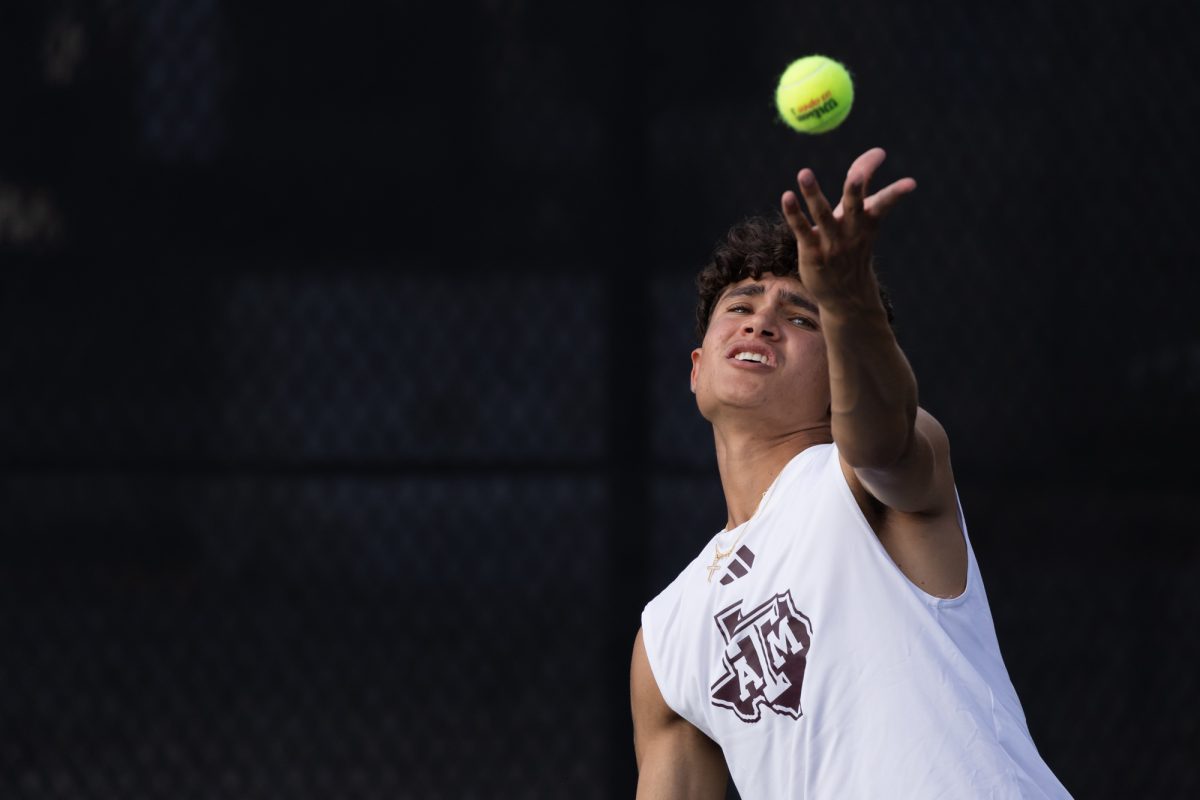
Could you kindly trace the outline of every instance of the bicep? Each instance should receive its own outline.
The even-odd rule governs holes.
[[[721,800],[725,797],[728,775],[722,752],[718,746],[695,727],[671,710],[663,698],[649,664],[640,629],[634,643],[631,670],[631,700],[634,728],[634,744],[639,774],[637,797],[646,800],[669,800],[673,798],[698,798],[702,800]]]

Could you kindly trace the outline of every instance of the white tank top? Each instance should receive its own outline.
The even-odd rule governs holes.
[[[957,599],[940,599],[923,592],[898,570],[861,512],[842,473],[836,445],[819,445],[804,450],[785,466],[755,517],[741,527],[719,533],[642,614],[643,638],[651,669],[667,705],[721,746],[737,789],[746,800],[796,798],[848,800],[1070,798],[1037,752],[1001,657],[983,584],[969,539],[967,588]],[[734,551],[708,579],[715,546],[728,550],[742,533]]]

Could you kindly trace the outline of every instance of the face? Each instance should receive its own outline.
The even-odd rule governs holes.
[[[702,414],[714,424],[731,415],[746,417],[745,412],[770,427],[788,429],[827,422],[830,397],[827,355],[816,304],[797,278],[764,273],[761,280],[747,279],[727,287],[717,301],[701,347],[692,352],[691,386]]]

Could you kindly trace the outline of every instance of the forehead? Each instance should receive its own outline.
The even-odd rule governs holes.
[[[796,276],[777,276],[772,273],[764,273],[760,279],[749,277],[725,287],[718,297],[718,302],[731,295],[752,296],[769,296],[783,294],[798,295],[807,299],[810,295]]]

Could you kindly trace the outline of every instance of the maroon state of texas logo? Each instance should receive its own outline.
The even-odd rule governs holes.
[[[799,719],[802,714],[800,702],[807,655],[811,643],[812,627],[808,618],[796,609],[789,591],[776,596],[743,615],[740,601],[718,612],[714,619],[726,643],[719,669],[721,673],[711,687],[713,705],[731,709],[744,722],[758,722],[764,706],[779,714]]]

